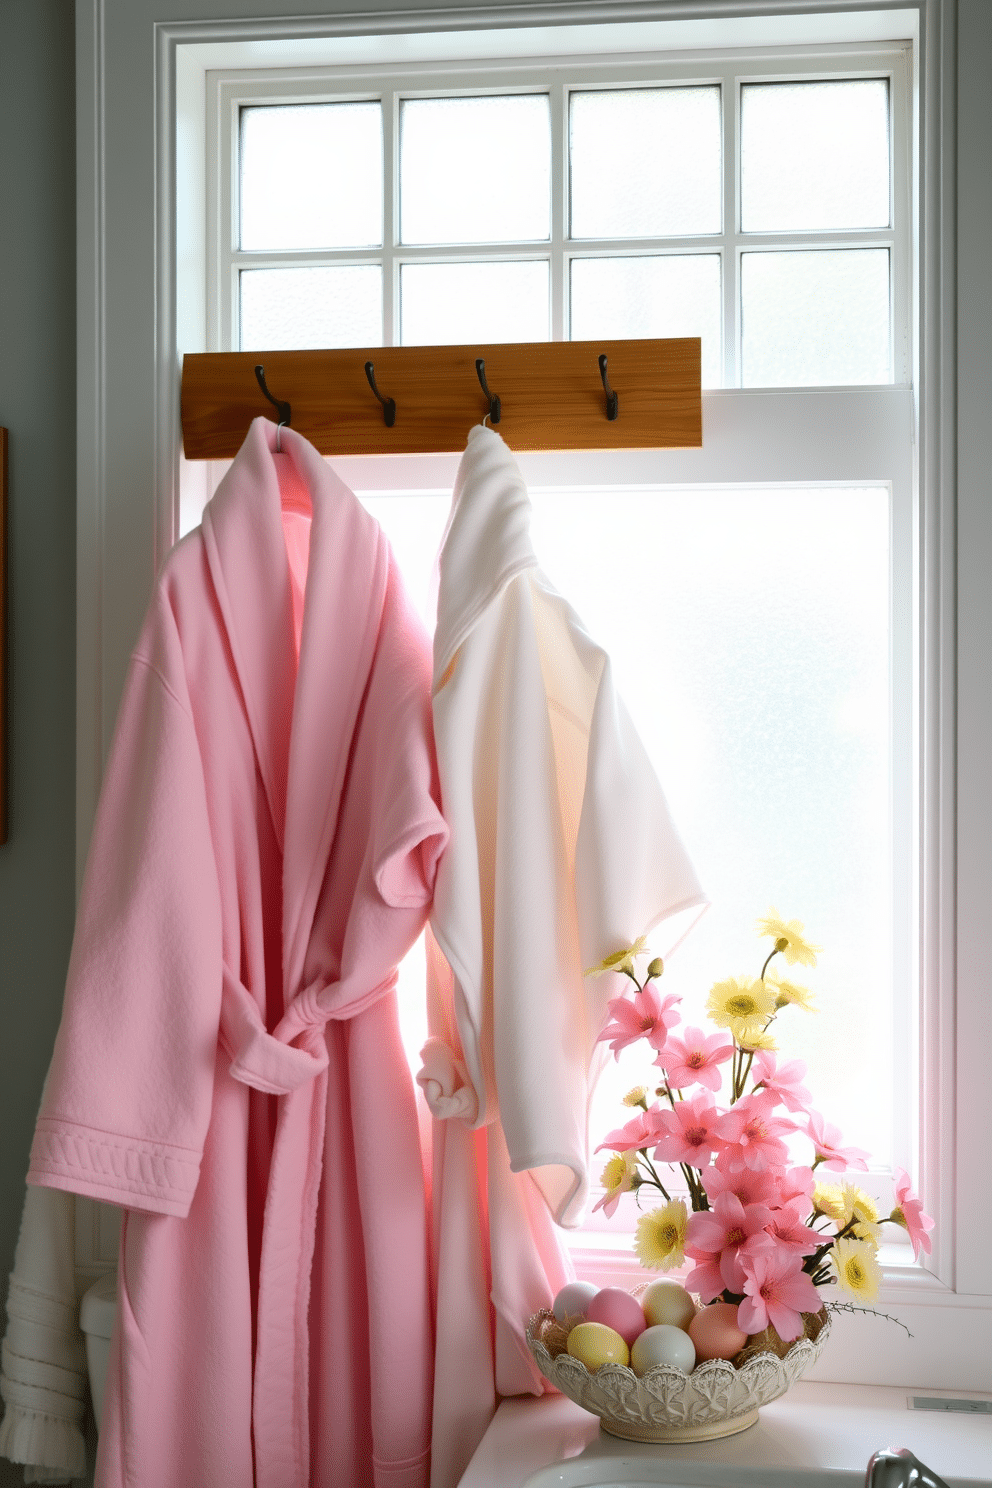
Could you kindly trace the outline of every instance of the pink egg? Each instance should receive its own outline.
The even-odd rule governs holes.
[[[718,1302],[709,1305],[698,1312],[689,1324],[688,1332],[696,1351],[697,1361],[715,1358],[730,1359],[744,1347],[748,1336],[737,1325],[737,1304]]]
[[[608,1287],[600,1290],[589,1304],[587,1311],[587,1321],[600,1323],[611,1328],[621,1336],[629,1347],[638,1336],[646,1329],[647,1323],[643,1310],[636,1298],[621,1289]]]

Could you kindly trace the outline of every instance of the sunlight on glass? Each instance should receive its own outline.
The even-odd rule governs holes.
[[[889,226],[889,93],[886,79],[745,85],[741,89],[741,214],[743,231],[758,231],[867,228]]]
[[[241,349],[323,348],[379,345],[382,341],[382,310],[381,267],[376,266],[247,270],[240,273]]]
[[[813,939],[827,948],[814,977],[822,1013],[780,1019],[783,1047],[810,1064],[809,1088],[831,1110],[844,1110],[844,1135],[883,1164],[891,1160],[893,1087],[889,805],[889,503],[886,489],[836,489],[600,492],[535,495],[533,537],[542,565],[613,659],[617,684],[650,751],[712,907],[668,964],[663,990],[682,994],[685,1020],[699,1024],[710,985],[724,976],[760,970],[761,945],[750,929],[771,903],[804,921]],[[616,1100],[635,1082],[637,1058],[612,1065],[593,1117],[593,1131],[616,1125]]]
[[[490,342],[543,341],[549,339],[549,266],[547,261],[524,262],[403,265],[401,272],[401,338],[403,344],[457,344],[468,341]]]
[[[401,237],[403,243],[462,243],[548,240],[550,233],[550,112],[548,95],[523,94],[510,96],[406,100],[401,107],[400,164]]]
[[[570,96],[569,119],[571,234],[573,238],[683,235],[721,231],[721,115],[719,86],[700,87],[573,92]]]
[[[744,253],[741,262],[742,332],[742,385],[746,387],[877,384],[891,381],[889,341],[889,256],[887,248],[757,253]]]
[[[703,1024],[706,995],[714,980],[760,968],[762,946],[751,927],[770,905],[804,922],[811,938],[825,947],[818,969],[807,974],[822,1010],[816,1017],[789,1009],[777,1025],[783,1048],[811,1066],[807,1083],[821,1109],[842,1110],[845,1140],[870,1150],[879,1166],[891,1162],[893,1102],[890,819],[889,600],[889,498],[885,488],[828,488],[534,492],[533,541],[542,566],[613,660],[617,685],[649,750],[712,906],[667,964],[663,987],[682,996],[685,1021]],[[434,494],[364,499],[387,531],[406,579],[421,597],[429,594],[430,549],[442,533],[450,499]],[[594,1135],[620,1123],[616,1107],[625,1090],[651,1076],[637,1051],[628,1051],[603,1075],[591,1120]],[[424,1026],[411,1005],[405,1014],[414,1067]]]
[[[572,259],[570,275],[571,313],[571,339],[701,336],[702,387],[722,387],[720,276],[720,260],[717,254],[702,255]]]
[[[274,250],[374,246],[382,243],[382,111],[379,102],[253,107],[241,110],[241,214],[240,247],[245,250]]]

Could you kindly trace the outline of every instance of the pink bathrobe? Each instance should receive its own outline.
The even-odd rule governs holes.
[[[414,1095],[397,1028],[394,967],[423,927],[444,840],[430,730],[430,649],[380,529],[306,440],[286,429],[276,456],[274,425],[258,418],[202,519],[167,559],[131,662],[89,855],[60,1031],[32,1152],[29,1181],[124,1205],[115,1333],[96,1477],[101,1488],[420,1488],[428,1479],[432,1355],[424,1187]]]

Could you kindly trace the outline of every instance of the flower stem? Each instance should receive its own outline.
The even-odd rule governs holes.
[[[660,1191],[666,1201],[670,1201],[670,1196],[663,1185],[653,1164],[647,1154],[647,1149],[639,1149],[638,1152],[639,1159],[647,1169],[650,1175],[650,1180]]]
[[[759,979],[763,981],[768,966],[775,955],[779,953],[777,946],[775,946],[765,961],[762,968]]]

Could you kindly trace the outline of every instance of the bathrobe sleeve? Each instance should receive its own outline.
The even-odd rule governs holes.
[[[211,1108],[222,978],[220,900],[201,761],[176,625],[162,589],[158,591],[130,666],[91,841],[71,958],[62,1018],[32,1149],[28,1182],[156,1213],[186,1216],[195,1187]]]

